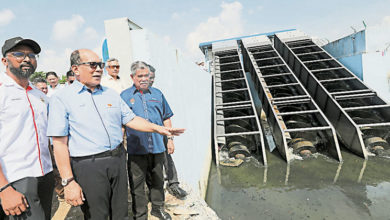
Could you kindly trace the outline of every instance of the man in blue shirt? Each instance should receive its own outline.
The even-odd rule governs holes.
[[[146,176],[150,176],[150,198],[152,205],[152,209],[151,214],[161,219],[171,219],[170,215],[164,211],[164,191],[163,187],[164,183],[163,171],[163,167],[165,147],[162,135],[154,133],[146,133],[126,128],[127,142],[128,143],[127,150],[129,155],[128,160],[129,181],[130,183],[133,201],[133,211],[135,219],[147,219],[147,205],[148,201],[145,194],[145,184]],[[152,123],[167,127],[171,127],[171,122],[170,118],[173,114],[163,94],[157,89],[153,87],[149,88],[149,69],[147,64],[138,60],[131,65],[131,77],[133,81],[134,85],[121,93],[121,97],[137,116],[141,117]],[[167,151],[172,154],[174,150],[174,145],[169,145]],[[172,138],[170,135],[168,138]]]
[[[149,122],[135,115],[114,90],[100,86],[100,82],[104,66],[97,54],[90,50],[83,49],[72,52],[70,60],[72,68],[77,80],[71,85],[59,91],[51,97],[49,110],[48,135],[53,137],[54,155],[62,180],[66,201],[73,206],[81,205],[85,219],[104,219],[119,220],[128,219],[127,196],[126,160],[123,146],[121,145],[122,137],[122,125],[144,132],[157,132],[163,135],[173,135],[183,132],[179,129],[169,129]]]

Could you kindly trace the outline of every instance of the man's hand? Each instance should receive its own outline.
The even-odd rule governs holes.
[[[76,181],[72,181],[66,186],[64,188],[65,201],[69,204],[73,206],[78,206],[84,204],[85,199],[83,194],[82,189]]]
[[[169,128],[169,132],[174,136],[178,136],[184,133],[185,129],[183,128]]]
[[[16,190],[10,186],[0,193],[0,198],[2,207],[6,215],[13,215],[13,216],[22,214],[25,210],[29,207],[26,199],[24,195]]]
[[[169,136],[178,136],[183,133],[184,133],[185,129],[181,128],[170,128],[156,125],[155,128],[155,132],[156,132],[162,135]]]
[[[169,154],[173,154],[174,152],[175,146],[174,148],[174,143],[172,139],[168,139],[167,146],[168,155]]]

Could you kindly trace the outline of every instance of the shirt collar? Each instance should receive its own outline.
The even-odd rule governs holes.
[[[49,83],[48,87],[55,90],[56,89],[58,89],[60,85],[59,86],[59,82],[54,89]]]
[[[69,86],[71,88],[77,92],[80,93],[84,91],[88,91],[90,89],[87,87],[76,79],[75,79],[73,83]],[[99,84],[95,89],[93,93],[100,91],[103,91],[104,89],[104,87],[103,87]]]
[[[149,88],[147,91],[143,92],[137,89],[136,88],[134,84],[133,85],[130,89],[130,91],[134,94],[138,92],[141,94],[146,93],[150,93],[151,95],[151,91]]]
[[[5,72],[1,75],[3,75],[4,82],[3,82],[5,86],[15,86],[16,88],[26,90],[21,86]],[[30,81],[29,82],[27,90],[28,91],[32,89],[32,85]]]
[[[114,78],[112,76],[107,73],[107,76],[109,80],[114,80]],[[120,76],[118,74],[117,79],[118,80],[120,80]]]

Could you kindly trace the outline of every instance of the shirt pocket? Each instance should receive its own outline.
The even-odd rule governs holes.
[[[119,105],[115,104],[106,104],[105,109],[105,114],[106,119],[110,121],[110,123],[117,123],[121,124],[121,109]]]

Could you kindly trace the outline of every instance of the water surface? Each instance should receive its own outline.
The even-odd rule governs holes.
[[[272,153],[267,152],[268,168],[265,168],[253,158],[249,161],[236,168],[219,166],[219,169],[213,164],[210,174],[209,184],[206,201],[217,213],[220,218],[225,220],[232,219],[340,219],[344,220],[351,219],[390,219],[390,158],[371,157],[366,161],[344,149],[342,151],[343,163],[339,163],[333,159],[320,155],[315,158],[302,161],[296,160],[288,165],[276,151]]]

